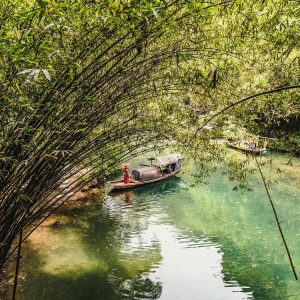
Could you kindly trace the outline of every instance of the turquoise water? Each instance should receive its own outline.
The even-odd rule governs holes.
[[[24,254],[20,279],[19,299],[151,299],[300,299],[300,283],[294,280],[283,245],[277,229],[272,211],[258,174],[251,175],[250,182],[253,188],[252,192],[232,191],[235,184],[222,175],[222,168],[212,175],[207,185],[192,185],[195,179],[188,174],[198,168],[196,162],[185,162],[184,173],[167,181],[123,193],[107,194],[103,200],[101,194],[78,208],[62,211],[55,217],[56,221],[38,229],[36,236],[31,241],[31,250]],[[272,158],[273,165],[266,164],[263,168],[265,176],[273,181],[270,188],[296,266],[300,267],[300,160],[283,155],[272,156],[265,159]]]

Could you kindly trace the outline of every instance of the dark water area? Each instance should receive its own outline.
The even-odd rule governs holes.
[[[22,260],[18,299],[70,300],[97,299],[255,299],[300,299],[300,283],[294,280],[284,248],[278,232],[269,202],[258,174],[251,176],[252,192],[232,192],[234,184],[221,174],[221,170],[212,175],[207,185],[192,185],[194,179],[188,174],[198,166],[195,162],[185,163],[183,173],[176,177],[160,183],[143,187],[127,192],[107,194],[105,198],[96,196],[89,204],[70,210],[61,211],[55,223],[40,228],[31,243],[31,249]],[[263,170],[266,177],[274,182],[270,187],[295,264],[300,266],[300,159],[293,158],[291,164],[287,155],[272,156],[273,164],[264,166]]]

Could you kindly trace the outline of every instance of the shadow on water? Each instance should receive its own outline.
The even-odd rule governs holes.
[[[162,288],[161,283],[151,281],[149,278],[141,276],[131,280],[118,280],[111,275],[104,275],[97,272],[90,272],[87,274],[73,278],[66,278],[59,276],[55,276],[44,273],[37,272],[29,281],[28,284],[36,285],[39,289],[31,288],[30,294],[26,295],[23,294],[22,299],[41,300],[39,299],[52,300],[85,299],[83,300],[100,299],[155,299],[159,298]]]
[[[40,241],[31,243],[34,249],[36,245],[38,250],[31,249],[31,254],[24,260],[22,268],[28,271],[25,279],[20,281],[19,299],[65,299],[157,299],[161,295],[162,285],[159,281],[152,281],[145,275],[154,264],[158,264],[161,258],[159,245],[154,242],[146,247],[137,247],[130,253],[124,252],[131,237],[131,232],[141,230],[140,222],[131,223],[122,217],[118,211],[112,213],[107,208],[105,202],[99,201],[93,205],[65,211],[59,215],[60,219],[44,232],[41,228],[37,236]]]

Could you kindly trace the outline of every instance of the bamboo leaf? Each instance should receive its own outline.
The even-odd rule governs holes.
[[[34,81],[36,81],[38,78],[40,71],[40,69],[33,69],[30,75],[32,75],[34,77]]]
[[[152,10],[154,16],[158,21],[159,17],[159,16],[157,12],[153,7]]]
[[[50,81],[51,81],[51,77],[47,69],[42,69],[42,71],[45,77]]]
[[[32,69],[26,69],[22,71],[17,73],[17,75],[26,74],[30,73],[34,70]]]

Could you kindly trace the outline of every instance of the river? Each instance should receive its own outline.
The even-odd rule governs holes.
[[[259,174],[251,175],[249,180],[253,188],[253,192],[233,191],[235,184],[221,174],[222,168],[212,174],[207,184],[193,184],[195,179],[189,174],[197,169],[197,163],[185,161],[184,172],[179,177],[124,193],[98,195],[86,203],[70,210],[65,209],[55,216],[55,221],[39,228],[30,242],[30,251],[23,253],[18,291],[18,299],[26,300],[39,299],[47,300],[120,299],[201,299],[205,300],[230,299],[300,299],[300,284],[294,278]],[[272,159],[272,165],[266,164],[263,168],[264,175],[273,182],[269,187],[276,207],[296,266],[300,266],[300,159],[281,154],[270,153],[264,160]],[[143,158],[132,162],[133,166]]]

